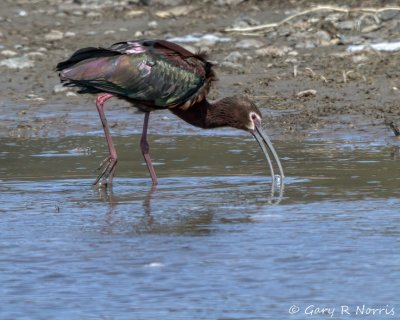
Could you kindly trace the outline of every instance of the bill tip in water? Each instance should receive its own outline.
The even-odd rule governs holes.
[[[278,187],[279,186],[283,183],[283,181],[284,177],[280,175],[276,174],[275,176],[274,174],[274,180]]]

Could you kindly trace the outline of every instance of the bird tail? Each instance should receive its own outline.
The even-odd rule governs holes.
[[[76,51],[70,58],[57,64],[56,69],[56,71],[61,71],[65,69],[69,68],[77,64],[78,63],[88,59],[91,59],[101,57],[105,57],[114,56],[119,54],[121,53],[102,48],[88,47]]]
[[[97,93],[102,91],[98,89],[93,84],[99,77],[99,71],[101,74],[105,60],[113,56],[120,55],[120,53],[118,52],[102,48],[88,47],[89,48],[84,48],[77,51],[68,59],[57,64],[56,69],[59,73],[60,80],[64,86],[71,87],[79,87],[80,89],[77,93]]]

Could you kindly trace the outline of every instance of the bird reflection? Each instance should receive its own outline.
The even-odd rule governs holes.
[[[278,175],[277,174],[274,178],[274,180],[271,185],[271,195],[270,199],[269,204],[278,204],[282,201],[284,192],[284,180]]]
[[[218,221],[232,222],[239,221],[253,222],[252,212],[257,213],[264,210],[265,206],[277,205],[282,201],[284,193],[284,184],[282,180],[276,179],[275,183],[270,184],[269,190],[260,200],[259,195],[250,199],[246,196],[248,192],[241,189],[229,191],[226,187],[222,188],[218,182],[214,193],[213,189],[199,184],[188,189],[186,185],[159,188],[151,184],[146,191],[141,188],[137,189],[135,195],[122,196],[120,191],[116,195],[111,187],[95,189],[100,199],[108,205],[104,223],[101,228],[101,233],[110,234],[176,234],[207,235],[215,230],[215,217],[219,217]],[[236,218],[245,215],[245,220]],[[226,209],[227,205],[232,207],[234,209]],[[248,211],[242,211],[248,206]]]
[[[398,146],[393,146],[391,150],[391,151],[390,155],[392,160],[398,160],[400,157],[400,147]]]
[[[106,215],[105,224],[101,232],[107,234],[112,234],[116,233],[116,228],[119,223],[125,223],[117,214],[118,206],[122,203],[126,203],[126,199],[120,196],[117,196],[114,194],[112,186],[97,188],[99,187],[93,186],[94,190],[98,193],[100,199],[109,204],[108,209]],[[146,229],[150,229],[154,222],[154,219],[151,213],[151,201],[156,190],[156,186],[152,185],[147,192],[144,198],[142,203],[143,213],[141,221],[139,224]]]
[[[392,160],[396,160],[399,158],[400,154],[400,147],[398,144],[398,143],[400,140],[400,126],[393,121],[390,121],[386,120],[386,123],[394,133],[394,137],[393,140],[397,140],[392,144],[397,144],[392,146],[390,155]]]
[[[151,225],[152,225],[154,221],[151,211],[151,202],[156,191],[156,186],[152,184],[144,199],[142,205],[144,213],[144,217],[146,218],[146,224],[150,226]]]

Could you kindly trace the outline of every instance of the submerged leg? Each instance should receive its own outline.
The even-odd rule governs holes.
[[[141,150],[146,163],[148,169],[151,176],[153,186],[158,184],[156,174],[151,161],[149,153],[149,145],[147,141],[147,132],[149,117],[150,112],[146,111],[145,114],[143,128],[140,144]]]
[[[116,150],[113,143],[108,124],[104,113],[103,106],[104,102],[113,97],[113,95],[108,93],[103,93],[98,96],[96,101],[96,105],[104,131],[105,136],[107,141],[109,152],[109,156],[104,159],[98,169],[102,171],[93,184],[96,185],[99,181],[103,179],[107,180],[108,178],[108,182],[111,186],[113,178],[117,162],[117,155]]]

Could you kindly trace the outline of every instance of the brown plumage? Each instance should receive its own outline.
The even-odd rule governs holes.
[[[142,40],[117,43],[108,48],[86,48],[76,51],[68,60],[61,62],[57,65],[61,81],[67,86],[78,86],[81,93],[99,93],[96,104],[104,130],[109,150],[109,155],[100,166],[101,172],[94,184],[106,179],[111,184],[113,178],[117,161],[117,155],[107,123],[103,108],[104,102],[112,97],[116,97],[128,101],[145,113],[141,144],[141,149],[151,176],[153,184],[157,184],[157,178],[149,156],[149,147],[147,141],[147,132],[149,112],[158,109],[167,109],[185,121],[192,125],[206,129],[228,126],[247,131],[254,135],[266,156],[273,176],[274,172],[265,144],[270,151],[283,178],[283,171],[278,157],[268,137],[263,131],[261,125],[261,113],[254,103],[246,97],[233,96],[211,103],[206,98],[212,84],[216,79],[212,64],[206,60],[204,53],[194,54],[176,44],[163,40]]]

